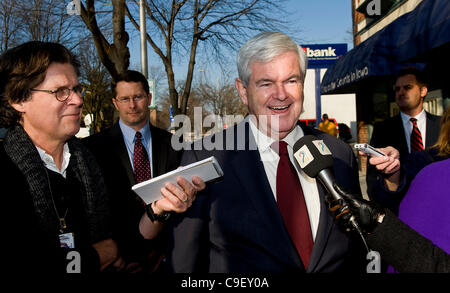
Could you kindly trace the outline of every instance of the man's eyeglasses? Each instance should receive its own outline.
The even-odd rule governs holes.
[[[65,102],[70,96],[72,91],[74,92],[81,97],[84,97],[86,90],[82,85],[77,85],[71,89],[66,87],[64,87],[54,90],[48,90],[34,89],[30,89],[30,91],[34,91],[45,92],[52,94],[54,94],[57,100],[61,102]]]
[[[130,102],[132,100],[133,102],[137,102],[140,101],[146,97],[148,97],[145,95],[133,95],[135,96],[121,97],[116,98],[116,99],[119,103],[126,104]]]

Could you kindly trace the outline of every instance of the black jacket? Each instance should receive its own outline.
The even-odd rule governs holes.
[[[135,183],[132,167],[120,127],[118,122],[111,127],[111,128],[86,138],[82,140],[93,153],[102,170],[109,195],[112,209],[113,220],[114,238],[117,242],[122,255],[127,261],[142,261],[150,252],[155,245],[164,245],[158,242],[145,240],[139,232],[138,225],[141,218],[145,211],[145,206],[143,202],[139,197],[131,188]],[[180,159],[183,152],[175,151],[171,146],[172,135],[166,131],[150,125],[150,129],[152,137],[152,147],[153,151],[152,156],[153,172],[152,177],[158,176],[175,169],[180,166]]]
[[[407,142],[400,113],[397,115],[387,119],[374,125],[373,131],[370,143],[373,147],[377,148],[391,146],[399,150],[401,163],[408,155],[408,151]],[[426,112],[426,134],[425,149],[435,144],[439,136],[440,128],[440,122],[441,116],[437,116]],[[367,186],[367,193],[370,199],[380,201],[374,189],[377,180],[379,180],[380,174],[375,167],[368,163],[366,176]],[[381,200],[380,205],[386,205]]]
[[[435,245],[429,240],[425,238],[401,221],[391,212],[387,211],[382,224],[378,225],[372,234],[367,236],[368,245],[373,249],[379,252],[383,261],[392,265],[401,272],[412,273],[450,273],[450,255]]]

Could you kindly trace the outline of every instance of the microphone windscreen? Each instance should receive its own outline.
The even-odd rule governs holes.
[[[319,172],[325,169],[333,167],[333,160],[332,155],[330,151],[323,141],[312,135],[306,135],[301,138],[295,143],[293,148],[294,156],[297,167],[304,171],[309,177],[315,178]]]

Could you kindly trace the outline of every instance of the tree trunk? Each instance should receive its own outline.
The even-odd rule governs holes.
[[[86,8],[81,4],[81,18],[91,32],[97,52],[101,61],[112,76],[113,80],[117,79],[118,75],[128,70],[130,54],[127,45],[129,38],[128,34],[125,30],[125,0],[112,0],[113,8],[113,37],[114,43],[110,45],[99,28],[96,19],[96,14],[94,4],[95,0],[86,0]]]

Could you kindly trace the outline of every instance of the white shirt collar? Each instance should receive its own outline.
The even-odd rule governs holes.
[[[254,122],[249,118],[250,128],[253,135],[259,150],[262,152],[266,152],[267,150],[271,148],[272,143],[276,141],[273,138],[269,137],[258,129]],[[282,140],[286,142],[290,147],[292,149],[297,140],[304,136],[304,133],[302,129],[299,125],[296,125],[286,137]]]
[[[426,119],[426,114],[424,109],[422,109],[422,111],[417,115],[413,117],[406,114],[402,112],[400,112],[401,117],[404,124],[405,124],[410,122],[410,118],[416,118],[419,122],[419,120]]]
[[[37,146],[35,146],[38,151],[39,154],[41,159],[44,163],[44,166],[48,169],[52,171],[56,172],[60,174],[65,178],[66,178],[66,174],[67,168],[69,164],[70,158],[71,156],[69,148],[67,143],[64,144],[63,153],[63,159],[61,167],[61,170],[57,167],[52,156],[48,154],[42,149]]]
[[[135,135],[137,131],[127,125],[119,119],[119,124],[124,137],[127,142],[131,144],[134,143],[135,137]],[[138,131],[142,133],[142,139],[147,142],[147,141],[151,140],[151,136],[150,127],[147,119],[147,123]]]

